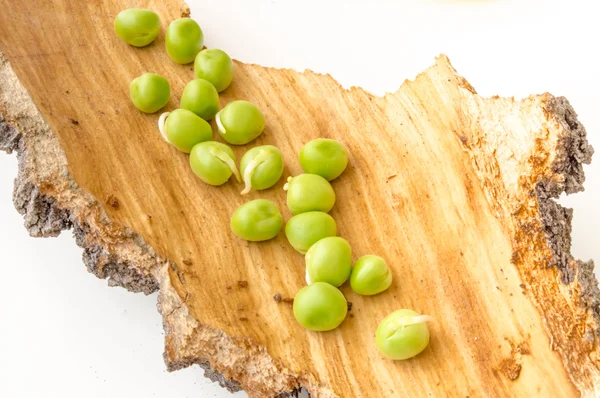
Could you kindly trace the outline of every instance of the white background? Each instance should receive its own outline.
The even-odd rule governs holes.
[[[599,45],[600,32],[596,2],[591,0],[442,1],[422,0],[375,1],[196,0],[190,2],[193,16],[203,27],[207,46],[223,48],[238,60],[265,65],[330,73],[346,87],[357,85],[377,94],[396,90],[403,81],[431,65],[438,54],[445,53],[481,95],[525,96],[546,91],[569,98],[587,129],[590,141],[600,151],[600,80]],[[11,203],[12,182],[17,172],[15,157],[0,153],[0,246],[2,322],[0,329],[0,397],[129,397],[221,397],[230,394],[203,378],[201,370],[194,368],[168,374],[162,360],[163,345],[161,320],[155,308],[156,296],[135,295],[118,288],[108,289],[106,283],[87,273],[81,261],[81,252],[68,232],[57,239],[30,239]],[[586,192],[562,200],[563,204],[576,208],[573,229],[573,252],[576,257],[600,261],[600,245],[596,244],[600,222],[600,159],[586,169]]]

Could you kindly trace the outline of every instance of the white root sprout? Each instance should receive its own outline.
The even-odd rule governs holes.
[[[235,176],[238,182],[242,182],[239,171],[238,170],[233,159],[225,153],[222,151],[212,148],[211,152],[214,156],[228,165],[232,172]]]
[[[308,267],[306,267],[305,278],[305,282],[306,280],[307,285],[311,285],[313,283],[311,278],[310,277],[308,270]]]
[[[434,320],[434,318],[428,315],[420,315],[416,316],[411,316],[403,317],[392,324],[389,330],[389,335],[386,337],[388,338],[392,337],[397,331],[406,327],[423,323],[429,322]]]
[[[401,322],[403,327],[404,326],[409,326],[433,321],[435,319],[431,316],[427,315],[419,315],[417,316],[404,318]]]
[[[224,135],[226,134],[226,130],[223,125],[221,121],[220,114],[221,116],[221,111],[220,111],[216,114],[215,119],[217,126],[219,132]]]
[[[163,139],[168,143],[170,143],[166,133],[166,127],[165,129],[166,120],[170,113],[171,112],[166,112],[161,114],[158,120],[158,125],[159,131]]]
[[[252,187],[251,184],[252,175],[258,166],[268,160],[270,156],[268,152],[262,149],[257,156],[249,163],[244,171],[243,180],[245,184],[245,188],[241,192],[242,196],[250,192]]]
[[[287,183],[283,186],[283,190],[286,191],[288,191],[289,187],[289,185],[291,182],[293,178],[291,176],[287,178]]]

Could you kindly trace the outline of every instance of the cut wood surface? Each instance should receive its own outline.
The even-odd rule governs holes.
[[[134,291],[159,292],[158,303],[166,331],[165,361],[172,370],[198,363],[215,379],[231,390],[244,389],[253,397],[293,393],[302,385],[317,397],[480,396],[568,397],[600,395],[598,347],[599,294],[592,263],[578,262],[570,254],[571,211],[553,202],[562,192],[573,193],[583,189],[582,163],[591,161],[592,150],[572,108],[565,99],[542,94],[519,101],[508,98],[481,98],[442,55],[433,66],[395,92],[379,98],[356,87],[346,91],[329,75],[269,68],[236,62],[235,81],[222,95],[222,105],[236,98],[252,101],[262,109],[268,122],[264,135],[247,146],[233,148],[238,158],[253,145],[272,144],[282,149],[286,163],[284,178],[272,190],[240,196],[242,186],[232,181],[221,187],[205,186],[190,170],[187,156],[165,143],[156,129],[158,116],[139,113],[128,100],[128,83],[143,72],[159,72],[171,82],[172,98],[166,109],[175,109],[184,85],[194,77],[191,66],[172,63],[164,50],[164,31],[168,22],[189,11],[177,0],[141,2],[134,1],[0,0],[0,148],[19,153],[20,165],[14,200],[33,236],[52,236],[72,226],[90,272]],[[245,201],[257,198],[273,199],[289,219],[282,186],[286,176],[302,173],[296,156],[304,143],[321,136],[342,141],[351,156],[348,170],[332,184],[339,200],[331,213],[337,222],[339,234],[351,243],[355,258],[368,253],[385,256],[393,270],[394,282],[389,291],[374,297],[361,297],[345,286],[341,289],[353,306],[346,321],[335,331],[319,334],[302,329],[294,320],[289,300],[304,284],[304,258],[288,245],[283,232],[270,242],[250,243],[237,239],[229,229],[230,214]],[[413,360],[395,362],[384,359],[375,347],[375,328],[387,314],[403,307],[433,316],[430,347]],[[113,17],[124,8],[144,5],[160,14],[163,32],[156,42],[142,50],[127,46],[113,34]]]

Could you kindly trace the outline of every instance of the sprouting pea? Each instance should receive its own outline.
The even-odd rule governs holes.
[[[348,163],[348,156],[346,150],[342,144],[332,139],[319,138],[311,141],[304,145],[299,154],[299,159],[302,169],[307,173],[319,175],[330,181],[341,175],[346,168]]]
[[[128,44],[137,47],[143,47],[151,43],[157,37],[160,32],[160,19],[156,13],[148,9],[131,8],[121,11],[116,17],[114,21],[114,28],[118,37]]]
[[[287,192],[287,206],[294,215],[310,211],[316,211],[329,212],[334,206],[336,199],[335,193],[329,182],[324,178],[315,174],[302,174],[295,177],[288,177],[288,183],[283,187]]]
[[[204,182],[211,185],[218,186],[223,184],[228,181],[232,174],[235,175],[238,182],[241,182],[239,173],[235,163],[235,155],[231,149],[227,145],[213,141],[206,141],[195,145],[190,153],[190,165],[194,173]]]
[[[181,96],[180,107],[191,111],[206,121],[211,120],[215,116],[219,109],[219,94],[211,83],[203,79],[194,79],[186,85]]]
[[[288,240],[294,249],[303,254],[307,252],[313,244],[326,237],[335,236],[337,232],[337,228],[335,220],[329,214],[322,212],[312,211],[293,216],[287,223],[285,229],[285,233]]]
[[[242,157],[240,165],[240,172],[245,183],[245,187],[241,194],[247,194],[251,189],[260,190],[268,189],[276,184],[283,174],[284,165],[283,157],[279,149],[271,145],[265,145],[252,148]]]
[[[152,113],[156,112],[165,106],[168,102],[170,98],[170,86],[168,81],[163,77],[154,73],[146,73],[134,79],[130,84],[130,97],[135,107],[141,111],[147,113]]]
[[[220,111],[216,114],[216,121],[219,132],[221,136],[227,143],[235,145],[243,145],[248,143],[258,137],[263,131],[265,127],[265,122],[264,117],[260,110],[253,104],[247,101],[237,100],[229,103]]]
[[[380,293],[389,288],[392,282],[392,274],[385,260],[381,257],[373,255],[366,255],[359,258],[354,265],[350,279],[350,285],[355,292],[362,295],[374,295]]]
[[[202,50],[204,41],[203,33],[197,22],[190,18],[179,18],[170,23],[167,29],[165,42],[166,50],[170,58],[177,63],[182,64],[187,64],[193,62],[197,54]]]
[[[278,208],[273,202],[263,199],[257,199],[244,204],[237,209],[232,216],[230,226],[235,235],[243,239],[250,241],[263,241],[271,239],[277,236],[281,229],[283,224],[283,218]]]
[[[182,152],[189,153],[195,145],[201,142],[207,141],[212,139],[212,129],[210,124],[189,110],[183,109],[178,109],[171,112],[166,112],[161,115],[159,119],[159,130],[164,139]]]
[[[221,92],[228,88],[233,79],[234,71],[234,65],[228,54],[219,49],[206,49],[199,52],[195,59],[194,70],[197,77],[204,79],[212,83],[218,92]]]
[[[296,319],[304,328],[314,331],[328,331],[337,328],[343,321],[347,314],[347,302],[343,294],[336,288],[329,284],[322,282],[317,282],[303,288],[296,294],[293,304],[293,312]]]
[[[309,285],[315,282],[325,282],[337,287],[341,286],[349,277],[351,272],[352,258],[352,253],[351,248],[347,241],[340,237],[327,237],[318,241],[310,247],[306,253],[305,261],[306,263],[306,280]]]
[[[428,346],[430,335],[426,322],[430,321],[434,318],[426,315],[420,315],[416,312],[408,309],[402,309],[392,313],[382,320],[377,329],[376,334],[376,345],[384,356],[393,360],[403,360],[411,358],[422,352]]]

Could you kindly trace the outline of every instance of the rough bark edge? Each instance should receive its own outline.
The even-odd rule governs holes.
[[[58,236],[60,232],[71,227],[71,221],[69,212],[58,207],[55,199],[41,194],[37,186],[26,180],[23,170],[21,166],[26,160],[23,142],[23,137],[15,128],[4,122],[0,114],[0,150],[4,150],[8,153],[16,152],[19,163],[18,175],[15,181],[13,191],[13,203],[16,209],[24,218],[24,224],[30,235],[34,237],[47,237]]]
[[[58,146],[57,138],[33,104],[32,100],[19,82],[0,50],[0,83],[6,83],[6,79],[11,79],[12,89],[17,88],[17,98],[13,103],[0,103],[0,149],[8,153],[16,153],[18,160],[18,174],[14,184],[13,201],[17,211],[24,217],[26,229],[32,237],[57,237],[63,230],[72,229],[76,242],[83,250],[82,259],[89,272],[102,279],[107,279],[109,286],[119,286],[133,292],[142,292],[148,295],[159,290],[159,285],[153,274],[156,269],[175,265],[165,260],[159,258],[140,236],[123,227],[117,228],[106,237],[101,230],[107,225],[92,225],[87,221],[90,217],[94,224],[112,223],[97,200],[79,188],[66,169],[66,158],[63,164],[52,164],[49,168],[65,168],[54,173],[53,176],[65,180],[63,185],[72,191],[63,196],[69,197],[73,195],[79,196],[83,203],[66,199],[67,205],[63,207],[53,195],[59,188],[47,181],[38,181],[37,170],[31,166],[41,145]],[[232,392],[241,391],[241,384],[227,378],[221,373],[212,368],[208,359],[197,359],[172,363],[166,361],[168,370],[175,370],[196,364],[205,370],[204,376]],[[19,109],[15,118],[10,121],[4,119],[3,108],[7,106],[23,106],[23,100],[27,103],[25,111]],[[279,393],[278,397],[296,397],[300,387],[290,387],[289,392]],[[142,254],[131,252],[128,247],[118,246],[136,246]],[[44,189],[52,194],[42,193]]]
[[[578,121],[578,116],[566,98],[562,97],[554,97],[547,104],[546,111],[555,118],[556,121],[562,125],[566,134],[562,136],[556,149],[558,155],[552,165],[552,171],[563,178],[561,182],[555,184],[545,183],[545,189],[550,197],[557,198],[564,192],[571,194],[583,191],[584,189],[583,184],[585,180],[585,176],[583,168],[583,164],[590,164],[594,153],[593,147],[588,143],[586,130],[582,124]]]
[[[169,264],[164,266],[156,268],[153,272],[161,287],[157,306],[159,311],[163,316],[163,325],[165,333],[166,349],[164,356],[169,371],[173,371],[194,365],[205,367],[210,366],[212,371],[207,376],[231,391],[236,391],[242,387],[250,396],[263,397],[276,397],[284,394],[296,394],[301,386],[305,386],[316,395],[322,397],[337,397],[328,387],[320,385],[311,374],[297,374],[289,370],[280,362],[272,358],[265,347],[248,338],[240,337],[232,337],[220,330],[198,322],[190,313],[187,305],[170,281]]]
[[[74,220],[69,210],[60,207],[56,199],[47,195],[42,194],[37,186],[25,178],[24,166],[27,156],[23,142],[24,138],[13,125],[6,122],[0,114],[0,150],[4,151],[9,154],[16,153],[19,163],[17,177],[14,182],[13,201],[15,208],[24,218],[24,226],[32,237],[57,237],[63,230],[73,229],[74,238],[78,246],[83,249],[82,260],[88,271],[100,279],[106,279],[110,287],[122,287],[131,292],[149,295],[158,291],[159,287],[156,280],[150,275],[145,275],[129,262],[119,260],[118,256],[111,254],[102,246],[89,239],[89,226]],[[204,370],[204,376],[214,382],[218,383],[232,393],[241,390],[241,386],[236,382],[225,378],[221,373],[214,371],[207,360],[198,360],[192,363],[169,364],[169,370],[173,371],[197,364]],[[288,395],[292,397],[297,395]]]
[[[552,98],[547,102],[545,110],[562,129],[563,135],[559,137],[555,151],[556,156],[551,165],[551,170],[554,176],[540,179],[535,186],[535,195],[539,205],[538,213],[551,254],[547,266],[558,270],[561,282],[568,292],[566,296],[577,306],[571,319],[565,321],[571,329],[568,337],[556,336],[557,329],[548,331],[551,337],[551,345],[560,355],[569,376],[583,396],[597,396],[600,388],[599,364],[596,356],[600,334],[600,291],[594,271],[594,261],[584,262],[573,257],[571,253],[571,240],[573,209],[566,208],[556,202],[562,193],[571,194],[583,191],[585,178],[583,165],[591,163],[594,150],[588,142],[585,128],[579,121],[576,113],[566,98],[562,97]],[[596,365],[595,369],[580,365],[578,356],[588,355],[590,366]],[[554,346],[553,341],[558,337],[559,346]],[[574,343],[579,337],[581,344]]]
[[[16,153],[18,160],[18,175],[14,182],[13,197],[13,203],[16,209],[24,217],[24,226],[32,237],[56,237],[63,231],[73,228],[76,243],[84,250],[82,258],[89,272],[101,279],[107,279],[109,286],[121,286],[132,292],[142,292],[148,295],[157,291],[158,287],[155,280],[148,275],[144,275],[129,263],[119,261],[98,244],[89,244],[86,239],[89,229],[76,220],[68,209],[60,207],[56,199],[52,197],[41,193],[39,187],[28,178],[25,170],[28,156],[25,148],[23,135],[13,126],[7,123],[0,115],[0,149],[8,153]]]
[[[552,348],[558,355],[568,376],[577,390],[584,396],[595,396],[600,389],[598,308],[599,292],[593,270],[593,263],[576,261],[570,253],[572,210],[564,208],[554,200],[564,192],[568,194],[582,191],[584,179],[583,165],[591,162],[593,150],[587,141],[586,132],[566,99],[545,94],[516,101],[510,98],[493,98],[486,100],[480,97],[472,90],[465,90],[460,112],[471,112],[471,134],[475,138],[460,142],[470,154],[473,166],[485,191],[490,205],[509,230],[513,248],[512,263],[517,269],[523,282],[521,286],[538,310]],[[525,126],[531,135],[533,147],[522,146],[518,133],[488,131],[491,135],[488,140],[483,126],[498,122],[516,111],[530,113],[531,121],[539,124]],[[488,109],[497,105],[496,101],[500,101],[506,112],[489,116]],[[503,175],[520,175],[518,181],[505,180]],[[500,176],[498,181],[489,175]],[[515,126],[515,132],[524,127]]]
[[[159,286],[151,271],[165,262],[159,258],[140,236],[122,227],[116,230],[114,236],[104,237],[99,236],[99,225],[91,225],[85,221],[90,214],[95,223],[110,221],[99,202],[89,194],[79,188],[67,170],[66,159],[50,166],[55,173],[72,192],[69,194],[79,196],[82,203],[70,203],[76,210],[61,205],[55,197],[43,193],[41,187],[46,181],[38,181],[35,168],[31,164],[39,145],[47,145],[58,148],[64,154],[55,134],[46,123],[27,92],[18,80],[8,61],[0,49],[0,149],[8,154],[16,153],[18,161],[18,172],[14,182],[13,203],[16,209],[24,218],[24,226],[32,237],[55,237],[65,230],[72,229],[77,245],[83,249],[82,260],[89,272],[101,279],[107,279],[108,286],[120,286],[132,292],[141,292],[148,295],[159,290]],[[228,380],[221,374],[212,370],[206,361],[198,364],[205,370],[205,377],[217,382],[232,391],[239,391],[237,383]],[[117,241],[124,238],[132,245],[140,248],[139,252],[127,255],[127,247],[107,249],[107,241]],[[48,140],[43,144],[39,144],[39,140]],[[141,261],[145,265],[144,269],[140,269]],[[56,187],[51,186],[49,191],[55,191]],[[31,146],[27,145],[28,140],[33,141]],[[190,10],[184,9],[182,15]]]
[[[147,296],[159,290],[157,282],[154,278],[147,275],[143,275],[136,267],[129,263],[120,261],[117,256],[107,252],[105,248],[100,245],[86,242],[87,233],[80,223],[74,223],[73,234],[77,245],[83,249],[82,259],[88,271],[101,279],[107,279],[109,286],[114,287],[116,286],[123,287],[129,291],[136,293],[142,292]]]
[[[213,370],[209,361],[207,360],[199,360],[199,359],[188,361],[170,361],[165,353],[164,357],[165,361],[168,365],[168,371],[175,371],[195,365],[197,365],[204,370],[204,376],[212,381],[217,383],[222,387],[232,393],[238,392],[243,390],[240,384],[233,380],[225,378],[223,374]],[[274,398],[298,398],[304,389],[307,393],[308,397],[312,396],[308,391],[301,387],[297,387],[288,392],[283,392],[275,396]]]
[[[552,115],[564,129],[566,134],[560,138],[556,151],[557,156],[552,165],[552,170],[560,179],[545,179],[536,185],[536,192],[539,203],[541,216],[553,255],[551,265],[557,267],[561,274],[561,281],[565,284],[571,284],[578,273],[571,265],[573,258],[570,252],[573,210],[562,206],[555,201],[562,193],[571,194],[584,191],[583,184],[585,180],[583,165],[591,163],[594,150],[587,140],[587,134],[585,128],[579,121],[576,113],[566,98],[560,97],[550,99],[547,105],[547,112]],[[586,284],[593,282],[587,278]],[[595,290],[591,288],[587,290]]]
[[[240,384],[232,380],[226,379],[223,374],[220,373],[213,370],[208,360],[180,361],[169,361],[165,352],[164,359],[170,372],[176,371],[182,369],[195,365],[197,365],[204,370],[204,376],[232,393],[242,391]]]
[[[559,141],[557,151],[558,155],[552,165],[552,171],[562,177],[558,181],[546,179],[536,184],[536,193],[539,203],[541,217],[552,253],[550,265],[558,269],[561,276],[561,282],[566,285],[576,284],[579,288],[579,294],[580,302],[589,313],[593,319],[594,326],[587,328],[584,338],[592,344],[600,335],[600,290],[594,270],[594,264],[592,260],[585,262],[575,258],[570,254],[573,210],[562,206],[555,201],[562,193],[571,194],[583,191],[585,178],[583,164],[590,164],[594,153],[593,147],[588,143],[586,129],[579,121],[576,113],[566,98],[560,97],[549,101],[547,109],[563,127],[567,133]]]
[[[577,282],[582,288],[580,296],[583,303],[592,313],[596,323],[596,325],[600,325],[600,290],[594,270],[594,262],[592,261],[584,262],[577,259]],[[600,331],[597,326],[595,330],[587,329],[584,337],[588,342],[593,343],[598,335],[600,335]]]
[[[563,284],[570,285],[577,279],[585,294],[586,304],[600,302],[600,290],[594,274],[594,261],[584,262],[576,259],[570,254],[573,210],[562,206],[555,201],[562,193],[571,194],[584,191],[585,175],[583,169],[583,164],[590,164],[594,153],[593,147],[588,143],[586,129],[579,121],[576,113],[566,98],[559,97],[550,99],[547,105],[547,110],[564,129],[565,133],[559,140],[556,152],[557,156],[552,164],[552,170],[560,179],[544,179],[536,184],[536,193],[539,203],[540,215],[552,253],[551,265],[559,270]],[[600,328],[600,310],[597,305],[589,307],[593,312],[596,323]],[[600,334],[600,329],[596,331]]]

